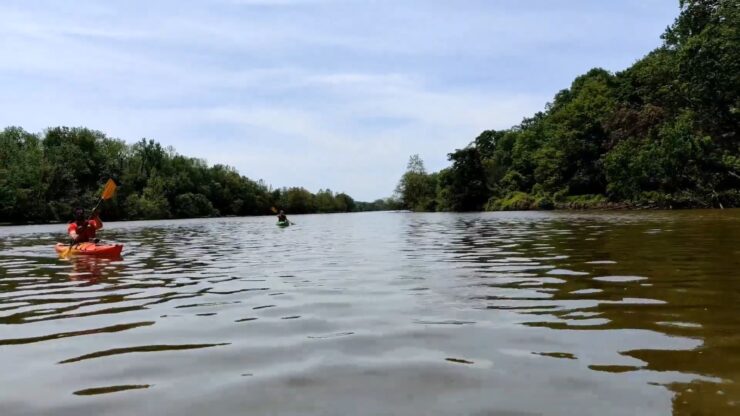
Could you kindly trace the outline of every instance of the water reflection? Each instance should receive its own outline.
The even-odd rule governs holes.
[[[124,391],[127,390],[141,389],[145,389],[151,387],[150,385],[119,385],[117,386],[112,386],[92,388],[76,391],[75,390],[74,394],[84,396],[106,394]]]
[[[646,372],[676,394],[673,403],[674,414],[735,414],[740,397],[740,337],[736,334],[740,325],[740,264],[737,216],[718,218],[714,221],[699,221],[689,214],[646,217],[627,215],[572,215],[564,215],[567,221],[546,218],[541,221],[500,219],[457,219],[452,227],[430,227],[422,221],[411,223],[408,233],[410,243],[440,250],[445,261],[453,262],[466,271],[457,290],[480,307],[496,311],[516,311],[521,324],[566,332],[581,331],[609,341],[607,349],[599,352],[588,351],[589,369],[609,373]],[[579,359],[584,345],[572,350],[533,353],[556,358]],[[570,337],[565,332],[555,337]]]
[[[70,280],[82,280],[91,283],[96,283],[101,279],[110,277],[114,278],[119,275],[125,266],[121,263],[123,259],[121,256],[113,257],[77,256],[72,256],[68,259],[62,259],[67,261],[72,265],[72,269],[69,273]]]

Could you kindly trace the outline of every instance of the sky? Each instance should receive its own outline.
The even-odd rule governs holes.
[[[145,137],[173,147],[182,154],[236,167],[241,174],[277,187],[302,186],[314,192],[327,188],[366,201],[391,196],[411,154],[420,154],[430,172],[448,166],[447,153],[466,146],[483,130],[508,128],[545,107],[557,91],[568,87],[574,78],[596,66],[619,72],[659,45],[660,35],[678,14],[678,0],[149,0],[105,1],[3,0],[0,4],[0,127],[19,126],[36,133],[53,126],[85,126],[131,143]]]

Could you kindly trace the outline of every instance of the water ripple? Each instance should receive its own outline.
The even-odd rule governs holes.
[[[732,414],[740,400],[740,242],[740,212],[727,210],[721,213],[541,213],[435,214],[386,213],[301,216],[297,226],[279,230],[270,218],[239,218],[106,224],[105,238],[126,244],[122,259],[56,258],[52,246],[61,233],[62,226],[0,227],[0,385],[0,414],[85,414],[92,403],[105,414],[237,414],[248,408],[256,414],[590,414],[621,415],[627,402],[630,414],[692,414],[708,405],[714,414]]]

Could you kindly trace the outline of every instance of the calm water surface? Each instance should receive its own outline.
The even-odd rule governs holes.
[[[299,224],[282,230],[268,217],[107,224],[104,239],[126,243],[123,260],[57,259],[51,245],[62,236],[63,226],[0,227],[0,415],[230,415],[234,414],[421,415],[740,415],[740,210],[671,212],[426,214],[380,213],[291,217]]]

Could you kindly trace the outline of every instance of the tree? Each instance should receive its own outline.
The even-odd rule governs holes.
[[[217,215],[218,211],[214,209],[213,205],[204,195],[200,194],[185,193],[176,196],[174,205],[175,211],[175,215],[180,218],[205,217]]]
[[[445,210],[458,211],[468,211],[481,210],[488,198],[489,193],[486,181],[486,172],[482,163],[480,153],[477,146],[469,146],[463,149],[459,149],[448,155],[449,160],[453,162],[452,166],[441,173],[439,177],[440,197],[439,203]]]
[[[44,168],[42,151],[38,137],[16,127],[9,127],[0,133],[0,221],[31,221],[43,218],[46,214],[46,202],[44,198],[47,188],[43,175]]]
[[[345,193],[340,193],[335,196],[336,206],[337,211],[342,212],[351,212],[355,211],[356,207],[356,203],[352,197]]]
[[[335,198],[331,190],[327,189],[328,190],[319,190],[315,195],[313,199],[313,203],[319,213],[325,213],[336,212],[337,208],[335,202]]]
[[[416,211],[433,211],[436,207],[436,193],[437,175],[430,175],[426,173],[422,159],[417,155],[412,155],[409,160],[406,173],[402,177],[396,189],[396,192],[404,208]]]
[[[279,205],[283,209],[290,213],[301,214],[315,212],[316,208],[314,201],[314,196],[304,188],[296,187],[284,189],[282,192]]]
[[[153,140],[143,139],[131,145],[97,131],[83,128],[53,127],[40,134],[31,134],[18,127],[8,127],[0,133],[0,222],[17,222],[66,221],[75,206],[89,207],[95,204],[103,184],[112,177],[119,185],[115,198],[103,204],[105,219],[149,219],[222,215],[247,215],[270,214],[272,208],[280,205],[295,213],[317,212],[314,199],[321,201],[322,212],[350,211],[357,207],[350,195],[322,191],[318,197],[301,188],[274,190],[262,181],[256,182],[239,174],[233,167],[217,164],[209,167],[205,160],[178,155],[172,148],[166,148]]]
[[[680,15],[663,35],[664,43],[630,67],[616,74],[596,68],[576,78],[568,88],[558,92],[545,109],[508,130],[485,130],[467,148],[450,153],[451,166],[440,171],[436,197],[438,210],[461,210],[478,209],[486,199],[486,206],[495,209],[568,206],[569,201],[593,201],[598,205],[607,200],[639,206],[685,207],[740,206],[740,29],[740,8],[734,0],[680,0]],[[406,208],[427,209],[427,179],[434,176],[426,173],[419,157],[413,157],[396,190]]]

